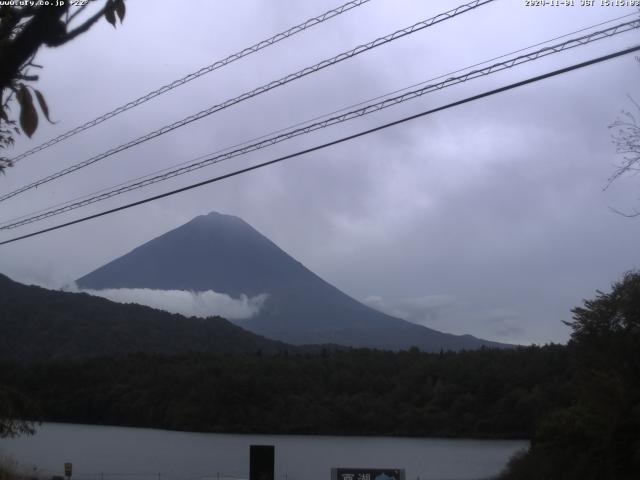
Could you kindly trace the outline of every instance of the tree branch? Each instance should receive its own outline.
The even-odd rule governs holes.
[[[7,6],[8,10],[6,14],[0,22],[0,38],[3,39],[8,39],[8,38],[14,30],[22,18],[18,15],[16,11]]]
[[[71,40],[77,36],[85,32],[103,16],[105,12],[109,5],[109,1],[107,1],[103,7],[98,12],[88,19],[82,24],[62,37],[63,41],[62,43],[65,43]]]
[[[612,207],[609,207],[610,210],[617,214],[627,218],[632,218],[639,217],[640,215],[640,211],[634,210],[634,212],[632,213],[625,213]]]
[[[24,65],[37,51],[42,45],[52,39],[59,30],[60,17],[64,14],[65,8],[59,8],[41,7],[25,25],[15,38],[0,48],[0,89],[7,88],[20,72]]]
[[[25,81],[36,81],[40,78],[39,77],[38,75],[26,75],[20,74],[16,76],[16,80],[17,79]]]
[[[67,27],[72,20],[86,8],[89,4],[90,3],[86,3],[78,8],[73,14],[69,16],[66,23],[67,23]]]

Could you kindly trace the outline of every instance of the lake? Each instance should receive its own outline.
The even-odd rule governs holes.
[[[249,478],[249,445],[275,445],[275,479],[280,480],[329,480],[331,467],[405,468],[407,480],[454,480],[487,478],[497,474],[506,464],[511,455],[528,445],[527,441],[424,439],[411,438],[273,435],[208,434],[133,428],[47,423],[38,427],[38,433],[34,436],[0,440],[0,457],[10,457],[26,469],[39,471],[43,476],[62,475],[64,462],[73,462],[73,480],[209,480],[233,478]]]

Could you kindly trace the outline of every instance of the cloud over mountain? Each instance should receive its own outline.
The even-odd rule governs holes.
[[[123,304],[134,303],[191,317],[192,316],[204,318],[214,316],[219,316],[232,320],[239,320],[251,318],[259,312],[267,298],[268,294],[260,294],[252,297],[242,294],[237,298],[210,290],[198,292],[182,290],[164,290],[144,288],[118,288],[98,290],[73,288],[72,290],[85,293],[90,295],[102,297]]]

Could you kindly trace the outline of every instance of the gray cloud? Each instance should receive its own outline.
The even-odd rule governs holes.
[[[101,290],[79,289],[72,285],[66,289],[105,298],[115,302],[127,304],[132,303],[149,306],[154,308],[184,315],[188,317],[194,316],[204,318],[212,316],[219,316],[232,320],[238,320],[251,318],[259,312],[269,295],[265,294],[249,297],[243,294],[236,298],[210,290],[201,292],[197,292],[177,290],[160,290],[135,288],[129,289],[105,289]]]
[[[364,299],[363,303],[384,313],[415,323],[432,328],[458,334],[482,332],[483,337],[506,342],[517,342],[527,338],[529,334],[526,327],[527,321],[516,309],[502,306],[486,307],[480,304],[474,305],[446,294],[433,294],[418,297],[402,298],[395,300],[384,299],[380,296],[370,296]]]
[[[435,295],[427,295],[419,297],[403,298],[396,301],[390,304],[379,296],[370,296],[364,299],[363,303],[387,314],[416,323],[425,324],[432,324],[440,320],[445,312],[453,307],[458,303],[454,297],[450,295],[437,294]]]

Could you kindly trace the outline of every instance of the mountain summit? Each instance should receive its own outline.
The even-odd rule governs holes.
[[[239,325],[261,335],[295,344],[312,344],[329,343],[352,346],[391,349],[404,349],[415,346],[427,351],[471,349],[483,346],[500,347],[505,345],[479,339],[466,334],[462,336],[447,334],[389,316],[364,305],[342,292],[313,273],[240,218],[216,213],[201,216],[138,247],[129,253],[105,265],[76,281],[81,289],[143,288],[160,290],[213,291],[231,296],[268,294],[268,298],[258,313],[250,319],[235,321]]]

